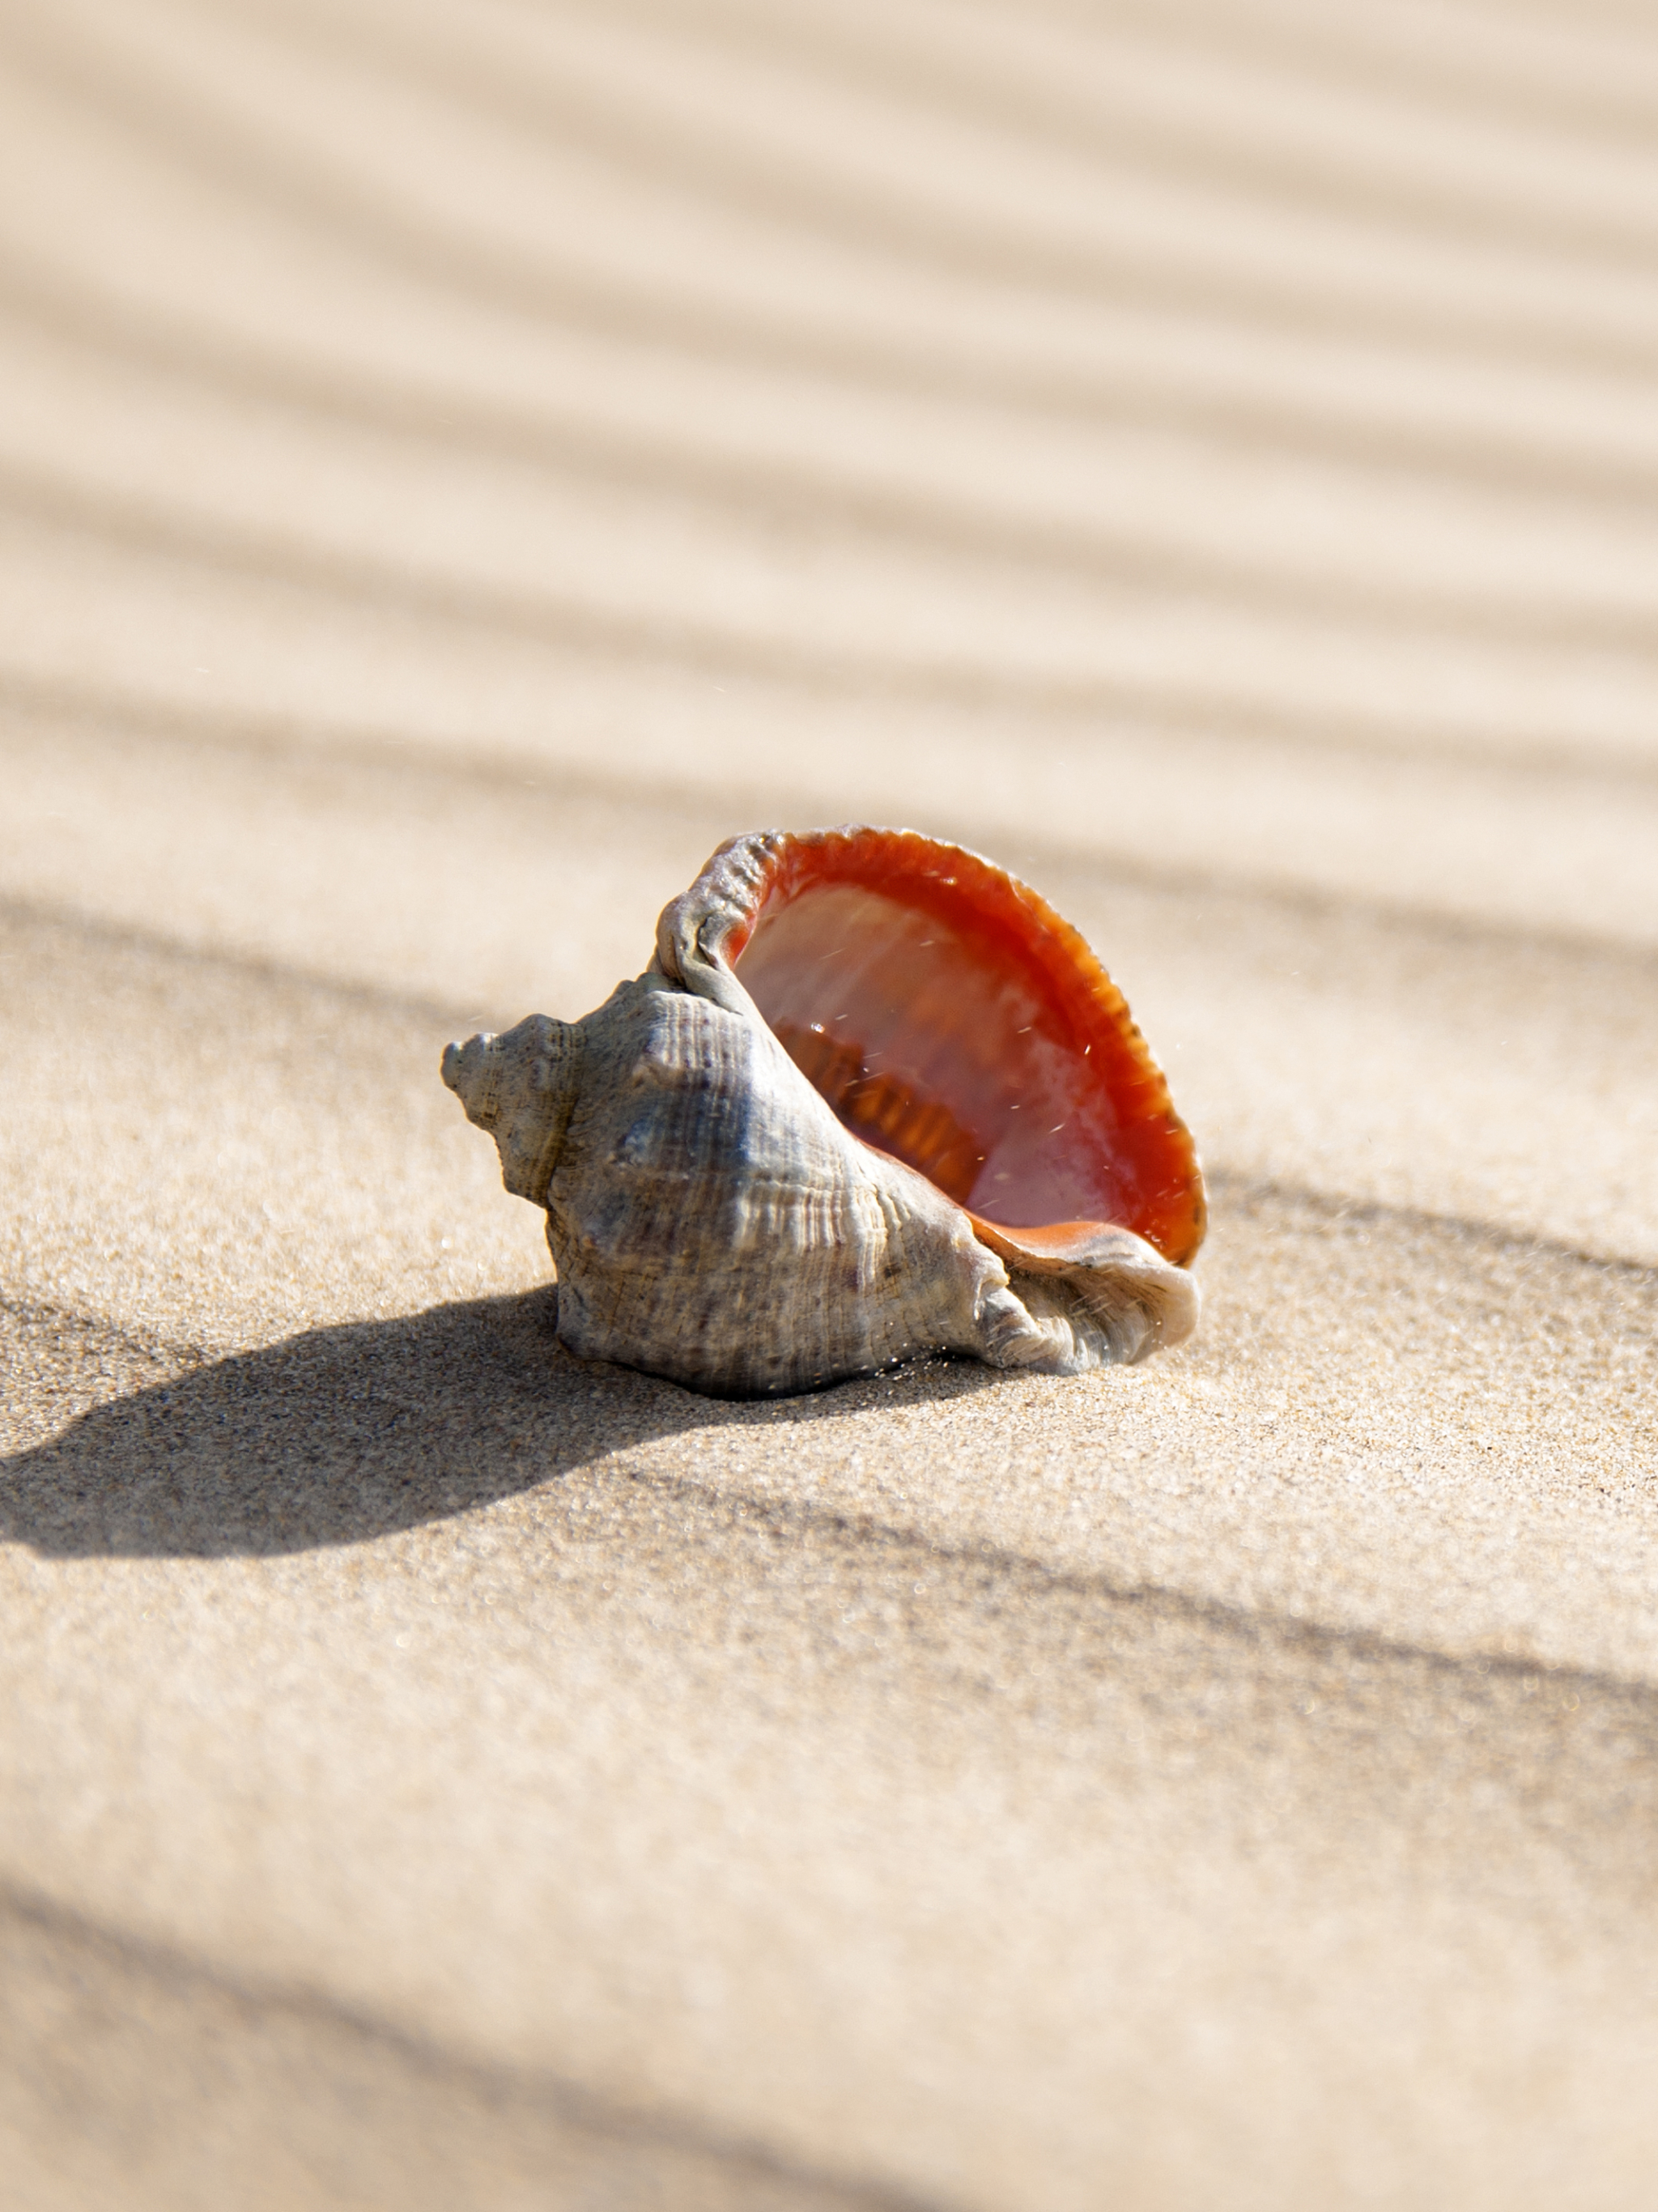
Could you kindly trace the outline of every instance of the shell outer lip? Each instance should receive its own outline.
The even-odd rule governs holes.
[[[976,1237],[1004,1261],[1015,1284],[1021,1277],[1061,1278],[1114,1337],[1125,1304],[1136,1304],[1145,1328],[1127,1362],[1133,1364],[1156,1349],[1173,1349],[1195,1332],[1201,1309],[1201,1294],[1188,1267],[1173,1264],[1147,1242],[1125,1228],[1090,1221],[1013,1228],[991,1223],[963,1207]]]
[[[872,841],[912,847],[933,874],[950,880],[958,870],[1005,885],[1065,957],[1089,979],[1103,1015],[1117,1026],[1147,1081],[1148,1101],[1188,1158],[1192,1205],[1188,1231],[1174,1249],[1157,1253],[1169,1265],[1188,1269],[1207,1231],[1207,1206],[1200,1161],[1189,1131],[1174,1106],[1169,1088],[1121,995],[1083,937],[1035,891],[983,854],[914,830],[847,823],[835,828],[795,832],[774,829],[740,834],[717,848],[693,884],[665,906],[659,918],[654,968],[666,977],[766,1027],[765,1018],[739,979],[735,967],[769,898],[792,896],[797,875],[806,876],[812,855],[843,853]],[[1082,1231],[1114,1237],[1135,1234],[1119,1224],[1082,1222],[1001,1231],[964,1207],[980,1239],[999,1252],[997,1235],[1012,1244],[1024,1271],[1055,1273],[1104,1263],[1107,1255],[1097,1241],[1084,1249]]]

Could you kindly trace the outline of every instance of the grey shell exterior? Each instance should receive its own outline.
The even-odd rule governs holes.
[[[1023,1272],[979,1241],[968,1214],[920,1176],[851,1135],[796,1067],[721,958],[675,961],[680,977],[664,973],[660,954],[652,969],[574,1025],[534,1015],[508,1032],[448,1047],[442,1073],[473,1121],[496,1138],[507,1188],[543,1206],[559,1281],[558,1337],[574,1355],[644,1369],[713,1395],[794,1394],[933,1351],[971,1354],[995,1365],[1070,1375],[1181,1340],[1196,1322],[1193,1282],[1127,1231],[1108,1232],[1085,1267]]]

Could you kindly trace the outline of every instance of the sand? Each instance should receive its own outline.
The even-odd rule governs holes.
[[[1276,0],[1133,6],[392,0],[11,0],[0,13],[0,2165],[23,2212],[372,2207],[1122,2212],[1641,2212],[1658,2158],[1658,45],[1637,10],[1427,6],[1361,18]],[[435,1074],[446,1038],[537,1010],[574,1018],[647,959],[657,909],[739,829],[902,819],[1014,865],[1090,935],[1166,1065],[1212,1176],[1201,1334],[1145,1369],[1056,1382],[938,1361],[778,1405],[722,1404],[557,1351],[545,1246]]]

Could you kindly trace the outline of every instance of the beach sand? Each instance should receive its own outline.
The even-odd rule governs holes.
[[[0,2164],[19,2212],[319,2207],[916,2212],[1642,2212],[1658,2166],[1658,40],[1636,9],[1426,3],[1371,20],[1284,0],[1122,4],[475,0],[6,0],[0,10]],[[779,1404],[720,1403],[558,1351],[545,1243],[436,1074],[445,1041],[537,1010],[574,1019],[647,961],[657,911],[734,831],[902,820],[1012,866],[1090,935],[1168,1071],[1212,1183],[1199,1335],[1142,1368],[1054,1381],[938,1360]]]

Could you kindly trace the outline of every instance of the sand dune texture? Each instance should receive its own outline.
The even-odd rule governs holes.
[[[18,2212],[364,2207],[869,2212],[1640,2212],[1658,2154],[1658,26],[1633,0],[1402,0],[1383,10],[1240,0],[0,0],[0,986],[5,1003],[0,1835],[0,2165]],[[1090,933],[1163,1058],[1213,1176],[1202,1335],[1147,1369],[1058,1382],[940,1363],[780,1405],[720,1404],[556,1351],[538,1226],[436,1079],[444,1040],[536,1010],[573,1018],[647,960],[656,911],[732,831],[853,819],[909,822],[1015,866]]]

